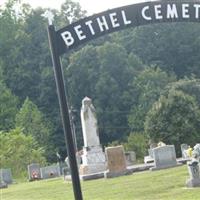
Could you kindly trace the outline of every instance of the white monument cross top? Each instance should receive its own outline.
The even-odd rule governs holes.
[[[54,15],[51,11],[47,10],[48,11],[44,11],[46,12],[40,16],[42,16],[48,19],[49,26],[50,25],[52,25],[53,24],[54,16]]]

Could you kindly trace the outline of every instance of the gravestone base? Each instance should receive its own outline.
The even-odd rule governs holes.
[[[177,163],[173,165],[167,165],[156,167],[154,167],[150,168],[150,171],[153,171],[165,169],[176,167],[182,166],[184,164],[180,163]]]
[[[4,182],[0,182],[0,189],[3,189],[8,188],[8,184]]]
[[[190,179],[186,181],[186,186],[189,188],[196,187],[200,187],[200,179],[199,178],[197,179]]]
[[[113,178],[121,176],[128,175],[132,174],[132,170],[127,170],[129,169],[123,171],[117,172],[112,172],[108,171],[104,172],[104,178]]]
[[[85,147],[83,148],[82,163],[79,168],[79,171],[80,175],[85,175],[97,173],[102,172],[104,172],[106,169],[105,155],[103,151],[101,146],[94,146],[92,147]]]
[[[104,172],[101,172],[97,173],[84,175],[80,175],[80,179],[84,181],[97,179],[104,178]]]
[[[107,169],[106,168],[105,164],[97,164],[83,165],[84,164],[80,165],[79,170],[79,174],[82,175],[86,175],[93,174],[101,172],[103,172]]]

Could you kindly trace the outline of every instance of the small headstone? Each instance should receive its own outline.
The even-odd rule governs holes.
[[[176,160],[176,156],[175,149],[174,145],[164,145],[166,146],[161,146],[153,149],[153,155],[154,159],[155,167],[151,168],[151,170],[156,170],[168,168],[170,167],[174,167],[178,165]]]
[[[6,184],[12,184],[13,183],[11,169],[0,169],[0,175],[1,179],[0,177],[1,181],[2,182]]]
[[[116,147],[109,147],[105,149],[106,156],[107,160],[107,170],[104,174],[104,177],[107,178],[115,177],[128,174],[129,173],[128,169],[127,171],[126,162],[124,150],[123,146],[118,146]]]
[[[41,168],[40,167],[41,177],[42,179],[46,179],[58,177],[62,174],[60,174],[60,169],[58,165],[51,165],[53,166],[49,166]]]
[[[200,187],[200,177],[199,166],[199,162],[195,159],[193,159],[193,160],[187,163],[189,174],[190,178],[187,180],[186,185],[188,187]]]
[[[40,166],[39,164],[35,163],[28,165],[28,173],[29,181],[32,181],[41,179]]]
[[[133,165],[134,163],[135,165],[136,159],[136,153],[133,151],[128,151],[130,152],[125,152],[126,161],[126,165],[129,166]]]

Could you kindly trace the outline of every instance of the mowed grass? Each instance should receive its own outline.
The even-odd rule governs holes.
[[[145,172],[135,173],[131,175],[110,179],[102,179],[89,181],[85,182],[81,182],[84,200],[200,200],[200,188],[188,189],[185,187],[185,183],[188,177],[187,165],[180,167],[152,172],[148,171]],[[74,200],[71,182],[65,182],[60,178],[58,179],[54,179],[42,181],[34,182],[29,182],[11,185],[8,189],[1,190],[1,200]]]

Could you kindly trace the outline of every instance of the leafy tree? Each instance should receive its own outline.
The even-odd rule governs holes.
[[[131,101],[131,97],[128,95],[129,91],[129,86],[134,76],[134,71],[133,67],[129,66],[128,61],[128,55],[125,49],[121,46],[117,44],[108,42],[97,48],[99,63],[99,76],[95,86],[96,96],[95,103],[98,112],[99,124],[101,128],[100,130],[104,136],[104,142],[111,142],[114,140],[121,140],[125,139],[129,131],[127,124],[127,112],[129,112]]]
[[[167,85],[167,87],[163,90],[162,95],[167,96],[170,90],[176,90],[184,92],[184,93],[189,95],[193,97],[194,97],[200,107],[200,79],[197,79],[193,77],[189,78],[186,77],[186,78],[180,80],[176,82],[173,82]]]
[[[82,148],[83,144],[81,128],[80,115],[81,102],[84,97],[87,96],[93,99],[94,99],[95,95],[95,85],[99,75],[99,67],[96,48],[91,45],[88,45],[81,49],[81,50],[74,53],[70,56],[70,63],[68,67],[67,69],[66,67],[66,78],[67,82],[66,85],[68,90],[69,104],[70,109],[73,107],[74,112],[73,112],[75,119],[74,123],[76,128],[77,141],[79,148]]]
[[[130,128],[135,131],[143,131],[144,129],[144,125],[145,117],[147,113],[155,101],[157,101],[164,88],[165,88],[168,83],[175,81],[175,77],[173,75],[169,75],[165,72],[158,68],[149,67],[140,73],[138,75],[133,81],[132,86],[132,93],[135,100],[134,104],[132,105],[131,112],[128,119]]]
[[[136,153],[137,158],[143,159],[146,153],[148,146],[148,140],[147,136],[143,133],[139,133],[135,132],[136,133],[130,133],[129,137],[128,135],[127,143],[124,143],[125,150],[128,151],[135,151]]]
[[[1,140],[0,150],[1,154],[0,155],[0,168],[11,168],[12,171],[14,175],[15,176],[19,177],[24,176],[24,178],[27,174],[27,165],[32,163],[35,162],[42,164],[44,164],[46,161],[44,157],[44,150],[38,146],[37,142],[34,139],[31,135],[27,136],[23,134],[21,129],[17,128],[8,132],[1,132],[0,135],[0,142]]]
[[[133,69],[135,75],[137,75],[146,68],[146,67],[142,61],[139,57],[132,53],[130,53],[128,57],[128,65],[131,66],[129,67]]]
[[[127,128],[126,121],[126,113],[123,112],[127,105],[124,102],[128,102],[127,87],[129,83],[132,78],[132,69],[128,65],[127,60],[128,56],[123,48],[116,44],[106,43],[98,47],[88,46],[73,55],[70,59],[71,64],[68,69],[68,84],[69,94],[71,94],[71,102],[73,102],[73,106],[78,110],[80,110],[80,104],[83,97],[88,96],[92,98],[97,111],[98,118],[101,136],[103,142],[107,142],[120,138],[125,137],[126,134],[120,134],[121,132],[125,133]]]
[[[128,53],[132,52],[141,58],[144,63],[149,66],[154,65],[159,66],[163,71],[175,73],[178,78],[182,78],[185,76],[189,76],[193,74],[197,75],[199,78],[199,62],[200,36],[199,38],[200,25],[195,23],[164,23],[162,24],[153,24],[146,26],[139,27],[136,29],[131,29],[124,31],[120,32],[118,36],[114,38],[114,42],[120,42],[121,45],[124,46]]]
[[[12,93],[1,80],[0,83],[0,119],[0,130],[4,130],[6,131],[12,128],[14,128],[15,120],[15,116],[18,110],[17,108],[18,104],[18,98],[14,95]]]
[[[170,90],[168,96],[161,96],[157,102],[155,102],[153,106],[146,116],[145,125],[145,131],[154,142],[162,141],[168,144],[174,144],[177,148],[177,150],[180,149],[180,144],[185,143],[189,143],[187,144],[194,145],[200,138],[199,134],[200,122],[200,111],[197,103],[194,98],[180,91]]]
[[[68,82],[67,84],[69,92],[71,105],[77,110],[80,110],[81,104],[81,100],[86,96],[91,97],[96,108],[100,130],[100,136],[103,143],[111,142],[114,140],[125,139],[129,131],[129,128],[127,124],[127,115],[133,102],[133,98],[130,93],[130,86],[133,79],[144,67],[140,59],[136,56],[132,54],[128,55],[125,49],[118,44],[106,42],[105,44],[95,47],[91,45],[83,48],[79,51],[71,55],[69,68],[67,70],[67,78]],[[76,124],[80,127],[80,121]]]
[[[19,111],[16,116],[16,127],[18,127],[22,128],[24,134],[29,135],[31,135],[37,142],[41,147],[45,147],[47,146],[48,138],[50,134],[51,130],[50,124],[48,124],[43,115],[38,109],[36,105],[27,98],[26,99],[24,103]]]
[[[96,108],[99,121],[100,131],[100,136],[104,144],[117,140],[123,142],[131,131],[139,132],[144,130],[144,123],[146,114],[149,110],[154,102],[157,101],[161,94],[167,96],[172,87],[176,90],[181,91],[194,97],[200,106],[199,87],[199,81],[195,79],[188,80],[184,79],[164,89],[167,84],[176,81],[174,74],[180,79],[185,76],[190,77],[193,73],[197,77],[200,75],[199,70],[200,50],[199,34],[200,26],[197,24],[179,23],[181,24],[159,24],[146,26],[135,29],[130,29],[106,36],[92,42],[87,46],[71,53],[68,57],[64,57],[64,76],[67,76],[66,86],[68,87],[70,104],[76,111],[76,128],[78,136],[79,147],[82,147],[82,138],[79,113],[81,105],[81,100],[86,96],[91,97]],[[2,129],[8,130],[13,127],[13,120],[17,110],[17,98],[19,99],[21,106],[28,96],[39,109],[44,117],[51,123],[52,127],[48,137],[47,146],[51,148],[52,162],[54,151],[58,151],[65,157],[66,153],[57,97],[55,84],[46,30],[46,20],[41,16],[46,10],[41,8],[33,9],[27,5],[21,5],[21,13],[17,15],[14,8],[15,4],[19,0],[9,0],[5,8],[0,9],[0,65],[2,69],[0,73],[0,77],[3,81],[0,85],[1,90],[4,94],[0,100],[2,106],[0,120],[2,119]],[[52,10],[55,15],[55,24],[60,28],[85,16],[86,12],[81,9],[80,4],[70,0],[66,0],[62,6],[61,11]],[[13,97],[13,93],[17,97]]]
[[[18,88],[23,88],[25,84],[19,83],[19,80],[26,76],[27,79],[27,76],[21,71],[23,71],[21,67],[25,65],[26,62],[24,58],[25,48],[28,49],[24,45],[24,49],[22,49],[24,43],[25,44],[28,39],[27,35],[23,29],[24,23],[24,19],[18,15],[17,15],[14,7],[16,1],[9,1],[6,5],[5,9],[1,10],[0,17],[0,39],[1,37],[0,46],[0,58],[2,66],[5,82],[8,87],[13,91],[15,95],[20,96],[22,94],[18,92]]]

